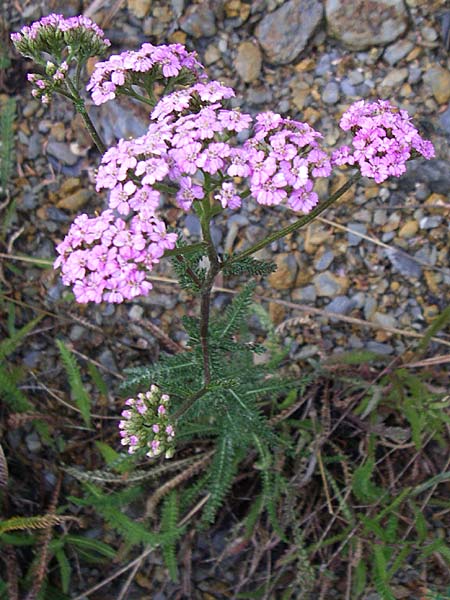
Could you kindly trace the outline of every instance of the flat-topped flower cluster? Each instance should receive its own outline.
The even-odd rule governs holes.
[[[341,165],[351,165],[358,164],[362,175],[374,179],[377,183],[381,183],[390,177],[400,177],[406,170],[406,164],[414,151],[428,159],[435,156],[433,145],[428,141],[423,139],[411,122],[411,118],[405,110],[398,109],[387,101],[379,100],[375,102],[357,101],[343,115],[340,121],[340,127],[345,131],[351,131],[353,135],[352,148],[343,146],[333,154],[334,164]]]

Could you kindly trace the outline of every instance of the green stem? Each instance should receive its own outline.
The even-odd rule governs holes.
[[[172,418],[174,422],[176,421],[190,409],[197,400],[208,392],[208,387],[204,385],[199,391],[194,394],[184,402],[180,408],[175,412]]]
[[[278,240],[308,224],[328,208],[352,186],[356,182],[362,177],[359,172],[351,176],[350,179],[325,201],[320,203],[306,215],[291,224],[269,236],[240,253],[230,257],[222,264],[222,267],[226,266],[243,258],[250,256],[273,242]]]
[[[84,100],[79,93],[72,81],[68,78],[66,78],[66,83],[71,94],[71,98],[76,110],[81,116],[90,135],[100,153],[103,154],[106,152],[106,147],[102,140],[93,123],[86,109]]]
[[[211,213],[211,206],[208,192],[201,204],[201,209],[200,220],[203,239],[207,246],[207,252],[210,263],[209,270],[201,289],[200,326],[200,337],[203,359],[204,387],[208,386],[211,380],[209,350],[208,345],[208,333],[210,313],[211,292],[215,278],[221,268],[221,264],[218,257],[212,238],[210,229]]]

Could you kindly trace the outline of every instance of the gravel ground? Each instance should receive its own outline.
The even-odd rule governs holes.
[[[293,369],[300,370],[305,360],[327,357],[342,350],[364,348],[392,356],[402,353],[446,306],[450,284],[449,255],[450,167],[450,68],[449,47],[450,7],[440,0],[378,1],[380,13],[372,14],[367,0],[356,16],[345,0],[258,0],[251,2],[214,0],[191,3],[182,0],[46,1],[5,2],[5,20],[13,31],[49,12],[62,12],[67,16],[84,12],[99,23],[113,43],[113,51],[136,47],[148,39],[153,43],[180,42],[197,51],[211,76],[237,89],[235,105],[253,114],[267,108],[307,122],[323,133],[328,146],[340,145],[345,140],[337,125],[340,114],[355,100],[385,98],[410,112],[422,133],[436,145],[436,159],[410,162],[407,175],[378,187],[368,180],[362,182],[312,226],[276,243],[260,256],[275,259],[279,269],[257,288],[257,293],[268,300],[263,303],[284,337]],[[47,108],[32,98],[25,74],[32,66],[15,56],[4,81],[3,100],[10,94],[17,96],[17,173],[11,182],[10,197],[15,202],[1,252],[53,260],[55,243],[61,240],[77,212],[101,210],[106,198],[95,193],[93,178],[98,156],[73,109],[60,99]],[[8,294],[20,310],[27,304],[51,314],[43,334],[31,337],[23,355],[23,364],[32,371],[38,369],[47,385],[61,372],[53,341],[56,330],[77,351],[99,362],[113,390],[124,366],[157,358],[164,341],[142,326],[141,318],[149,320],[175,341],[183,341],[179,317],[196,309],[189,296],[174,285],[168,263],[161,263],[151,296],[122,306],[81,307],[67,301],[58,273],[18,261],[16,273],[1,278]],[[214,236],[221,251],[241,250],[273,230],[296,219],[288,210],[264,208],[249,201],[239,213],[216,220]],[[111,102],[101,108],[91,107],[93,118],[101,125],[106,143],[145,131],[146,113],[136,107],[125,113],[120,102]],[[199,234],[199,223],[192,214],[180,221],[177,209],[167,207],[168,222],[181,225],[193,242]],[[237,287],[239,282],[221,281],[213,305],[220,311],[231,296],[224,289]],[[321,183],[318,193],[323,199],[346,179],[345,172]],[[31,458],[42,450],[36,433],[24,437]],[[434,348],[448,354],[450,335],[443,333]],[[211,540],[217,554],[223,547],[223,540]],[[154,600],[169,598],[171,593],[152,596]],[[136,598],[149,598],[136,590]]]

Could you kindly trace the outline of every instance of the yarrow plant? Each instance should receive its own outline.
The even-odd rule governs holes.
[[[354,103],[343,115],[339,126],[352,137],[350,143],[330,152],[323,144],[323,136],[308,124],[268,111],[251,116],[227,104],[235,95],[233,89],[208,78],[196,55],[178,44],[157,47],[146,42],[138,51],[127,51],[97,63],[87,86],[95,105],[111,102],[120,94],[143,102],[149,110],[149,126],[144,136],[120,141],[107,149],[87,112],[80,84],[82,71],[88,57],[105,54],[110,42],[91,20],[51,15],[11,36],[18,51],[39,63],[43,73],[30,75],[34,95],[46,104],[55,92],[73,101],[101,155],[95,188],[109,192],[104,211],[95,216],[79,215],[58,247],[55,268],[61,268],[63,284],[71,286],[77,303],[122,303],[152,293],[151,270],[160,260],[170,257],[181,284],[199,298],[199,316],[183,319],[189,337],[185,353],[164,356],[157,364],[129,369],[124,388],[134,393],[127,401],[119,425],[122,444],[136,457],[173,456],[176,438],[188,442],[201,435],[214,439],[216,450],[202,488],[209,494],[205,518],[212,521],[246,450],[252,447],[265,456],[263,448],[279,443],[263,409],[266,397],[299,384],[276,376],[276,361],[255,363],[254,354],[264,351],[247,340],[243,331],[254,285],[247,285],[222,315],[211,315],[211,294],[217,274],[263,276],[274,270],[274,264],[255,259],[253,255],[261,249],[308,224],[346,192],[363,175],[379,183],[402,174],[410,157],[434,157],[433,146],[419,135],[408,114],[385,101]],[[300,214],[296,220],[236,254],[221,255],[213,242],[210,223],[220,212],[237,210],[244,204],[283,207]],[[201,224],[202,242],[190,244],[175,231],[169,231],[163,215],[170,202],[182,213],[195,212]],[[326,200],[320,200],[314,185],[319,178],[329,178],[334,168],[344,166],[352,171],[346,183]]]

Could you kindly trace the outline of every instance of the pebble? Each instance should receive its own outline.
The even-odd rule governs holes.
[[[335,81],[331,81],[326,84],[323,90],[322,95],[322,99],[324,103],[329,104],[336,104],[339,100],[340,97],[339,86]]]
[[[320,296],[326,296],[333,297],[345,293],[349,284],[347,277],[339,277],[328,271],[324,272],[320,273],[313,277],[313,282],[315,286],[317,295]]]
[[[239,45],[237,55],[234,64],[237,72],[240,77],[245,83],[249,83],[255,81],[260,75],[262,64],[262,56],[260,48],[257,42],[245,41]]]
[[[34,453],[38,452],[41,449],[42,445],[39,437],[37,433],[37,432],[34,431],[29,434],[25,436],[25,442],[29,452]]]
[[[63,142],[59,142],[52,138],[51,137],[46,147],[46,152],[50,155],[57,159],[62,164],[70,166],[74,166],[78,161],[79,157],[74,154],[71,150],[68,144]]]
[[[375,323],[385,328],[391,328],[391,329],[396,327],[396,321],[395,317],[389,314],[383,313],[377,311],[372,314],[371,320]]]
[[[75,192],[65,197],[58,202],[56,206],[63,209],[68,210],[72,212],[77,212],[91,200],[93,195],[91,190],[85,189],[80,189]]]
[[[203,3],[190,5],[179,20],[180,28],[189,35],[197,39],[205,37],[211,37],[216,34],[217,30],[214,11],[204,2]]]
[[[344,295],[336,296],[329,304],[325,306],[325,311],[344,315],[350,313],[353,308],[355,307],[355,303],[352,299]]]
[[[139,18],[143,18],[149,13],[152,2],[152,0],[127,0],[128,9],[130,10],[132,14]]]
[[[421,219],[419,225],[420,225],[420,229],[426,229],[424,230],[433,229],[437,227],[441,224],[443,219],[442,216],[438,215],[432,215],[434,216],[423,217],[425,218]]]
[[[358,233],[347,232],[347,238],[349,246],[356,246],[360,244],[364,239],[356,233],[367,234],[367,227],[364,223],[356,222],[351,222],[347,224],[349,229],[353,230]]]
[[[399,231],[398,236],[404,239],[409,239],[413,237],[417,234],[419,227],[417,221],[413,220],[409,220],[403,225]]]
[[[265,15],[256,28],[255,34],[270,63],[281,65],[291,63],[304,50],[309,40],[322,19],[323,13],[322,3],[317,0],[289,0],[274,11]]]
[[[407,39],[401,39],[393,44],[389,45],[386,49],[383,55],[383,59],[392,67],[409,54],[414,47],[414,43]]]
[[[329,250],[327,251],[326,251],[314,262],[314,266],[315,270],[320,271],[324,271],[330,266],[334,259],[335,255],[333,251]]]
[[[300,302],[315,302],[317,297],[315,285],[309,285],[304,287],[294,289],[291,294],[292,300]]]
[[[393,346],[390,344],[382,343],[374,341],[369,341],[366,346],[367,350],[378,354],[387,355],[391,354],[395,351],[394,350]]]
[[[425,82],[429,85],[436,100],[439,104],[446,104],[450,99],[450,70],[439,65],[435,65],[426,71],[423,77]]]
[[[287,253],[280,253],[275,256],[274,261],[277,267],[276,271],[268,276],[268,282],[270,286],[277,290],[284,290],[289,289],[295,284],[298,268],[298,266],[295,254],[291,252]]]
[[[391,88],[400,86],[408,77],[409,73],[407,68],[400,68],[398,69],[394,69],[389,72],[380,84],[380,88]]]
[[[450,105],[440,116],[439,121],[442,128],[449,137],[450,135]]]
[[[409,277],[420,278],[422,273],[422,266],[402,252],[399,252],[394,249],[387,250],[387,255],[392,265],[393,271],[399,273],[404,277]]]
[[[328,33],[353,50],[362,50],[380,45],[385,45],[399,38],[406,30],[408,23],[408,15],[403,0],[375,0],[351,3],[346,0],[326,0],[325,5]]]

